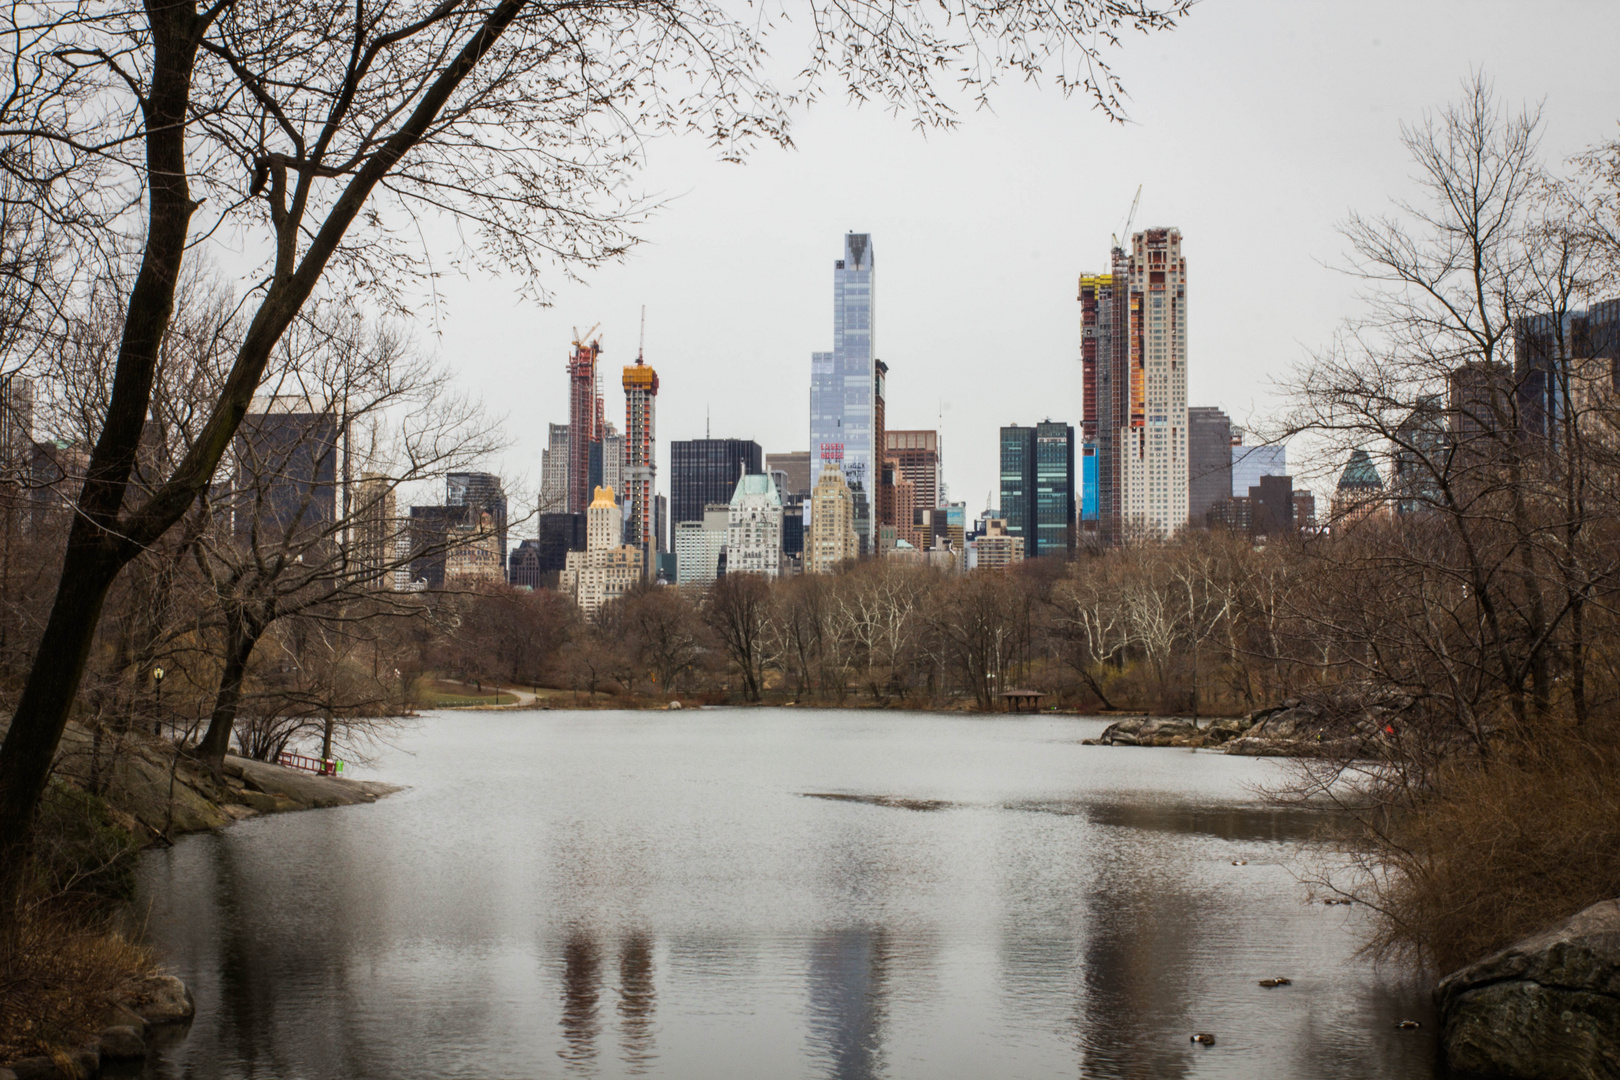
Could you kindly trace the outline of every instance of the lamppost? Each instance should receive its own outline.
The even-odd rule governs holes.
[[[152,672],[155,689],[155,704],[154,735],[161,737],[162,716],[161,711],[161,688],[165,672],[163,668],[157,666]]]

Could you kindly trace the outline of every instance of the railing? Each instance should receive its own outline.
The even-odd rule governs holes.
[[[342,771],[345,762],[339,759],[324,759],[283,751],[277,755],[275,763],[285,767],[311,772],[320,775],[339,775]]]

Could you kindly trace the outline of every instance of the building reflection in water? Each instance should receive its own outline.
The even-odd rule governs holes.
[[[811,1057],[824,1068],[820,1074],[832,1080],[866,1080],[883,1075],[882,1027],[885,1015],[885,997],[891,949],[884,929],[850,928],[821,934],[812,940],[809,975]]]
[[[644,1073],[653,1058],[655,996],[652,940],[648,934],[638,931],[629,933],[621,940],[619,965],[620,983],[618,1009],[620,1024],[622,1056],[630,1074]]]
[[[563,1031],[563,1046],[557,1053],[574,1068],[581,1068],[590,1064],[596,1056],[595,1040],[598,1032],[598,1008],[601,992],[600,949],[588,932],[579,927],[571,931],[563,949],[563,1004],[560,1024]]]

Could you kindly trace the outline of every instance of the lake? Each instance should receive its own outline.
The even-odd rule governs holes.
[[[1425,1078],[1437,1076],[1435,1026],[1426,987],[1358,956],[1367,916],[1361,908],[1310,903],[1300,879],[1318,852],[1313,816],[1264,806],[1256,789],[1281,777],[1285,763],[1186,750],[1080,746],[1105,723],[1076,717],[1004,717],[798,709],[718,709],[669,712],[442,712],[426,714],[354,775],[407,786],[373,805],[256,818],[142,857],[139,907],[149,939],[197,996],[197,1020],[149,1059],[144,1076],[202,1078],[538,1077],[821,1078]],[[1257,981],[1279,975],[1293,985],[1265,990]],[[1214,1033],[1215,1046],[1193,1045],[1193,1032]]]

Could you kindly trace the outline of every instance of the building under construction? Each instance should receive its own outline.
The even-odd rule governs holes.
[[[590,503],[592,487],[592,449],[596,452],[596,478],[600,477],[603,416],[596,366],[601,350],[600,342],[589,334],[576,336],[568,363],[569,387],[569,443],[567,473],[567,512],[582,514]]]
[[[659,383],[656,371],[644,362],[644,355],[639,350],[636,362],[624,368],[622,383],[626,401],[626,427],[624,441],[624,478],[625,542],[641,551],[644,572],[649,573],[659,542],[654,504],[656,485],[655,409]]]

